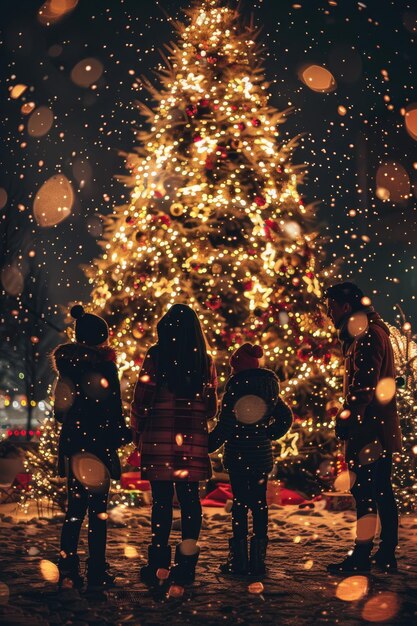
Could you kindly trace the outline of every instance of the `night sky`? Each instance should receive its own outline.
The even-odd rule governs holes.
[[[240,13],[263,29],[260,36],[265,45],[265,71],[270,84],[271,104],[279,109],[294,108],[282,130],[288,137],[303,134],[293,162],[308,164],[308,175],[301,193],[306,202],[317,202],[317,227],[325,239],[329,261],[339,257],[343,278],[356,280],[387,320],[394,323],[394,305],[400,301],[408,318],[416,322],[417,256],[417,143],[405,129],[405,109],[417,101],[416,59],[417,10],[413,2],[380,0],[376,2],[301,0],[297,3],[281,0],[240,1]],[[41,1],[2,1],[3,44],[2,85],[2,166],[0,174],[0,197],[2,228],[7,220],[18,224],[21,253],[41,268],[48,286],[50,306],[76,300],[87,301],[90,289],[80,266],[100,254],[101,214],[106,214],[128,197],[129,191],[114,177],[125,173],[123,155],[135,146],[134,129],[142,126],[135,100],[151,102],[139,83],[142,75],[158,83],[154,71],[161,62],[160,49],[175,37],[172,18],[183,18],[181,10],[189,4],[186,0],[80,0],[77,7],[59,22],[49,26],[39,22],[37,14]],[[61,172],[72,182],[76,197],[71,215],[54,228],[41,228],[33,219],[33,200],[40,186],[50,177]],[[330,69],[338,86],[330,93],[317,93],[305,85],[298,76],[305,66],[315,63]],[[39,137],[29,128],[31,109],[30,101],[53,111],[51,130]],[[74,66],[89,58],[100,74],[90,87],[74,83]],[[391,162],[398,164],[387,201],[384,189],[376,194],[378,167]],[[29,87],[19,98],[10,97],[10,89],[18,83]],[[2,248],[1,264],[9,262],[13,253]]]

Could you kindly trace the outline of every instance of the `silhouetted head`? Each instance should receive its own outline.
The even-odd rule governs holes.
[[[160,320],[157,325],[158,345],[158,358],[157,377],[159,385],[166,385],[168,389],[178,396],[193,397],[203,389],[204,384],[209,383],[209,361],[206,340],[196,313],[191,307],[181,304],[174,304]]]
[[[365,308],[364,299],[364,295],[361,289],[351,282],[345,282],[336,284],[328,288],[325,293],[327,309],[327,314],[331,319],[337,329],[345,317]]]

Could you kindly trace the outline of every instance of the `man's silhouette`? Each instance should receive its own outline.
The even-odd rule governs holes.
[[[350,554],[341,562],[328,565],[328,571],[333,573],[362,572],[370,571],[371,564],[384,571],[397,571],[395,552],[398,541],[398,513],[391,482],[392,454],[401,451],[401,434],[395,396],[395,379],[394,356],[389,336],[390,331],[359,288],[352,283],[346,282],[331,286],[326,293],[327,311],[337,330],[345,361],[344,382],[344,403],[336,418],[336,436],[345,442],[345,456],[349,465],[351,492],[356,502],[357,520],[355,545]],[[381,527],[379,548],[371,562],[371,555],[378,513]]]

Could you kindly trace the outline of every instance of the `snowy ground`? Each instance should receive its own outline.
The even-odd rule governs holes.
[[[345,580],[328,575],[324,569],[327,563],[344,555],[352,540],[353,512],[309,511],[287,506],[283,508],[273,505],[270,511],[270,546],[268,554],[269,574],[265,581],[263,594],[253,594],[248,591],[249,580],[228,579],[218,573],[218,564],[225,555],[231,517],[221,509],[205,509],[197,582],[180,598],[167,598],[166,589],[152,595],[138,580],[138,570],[143,561],[149,534],[149,508],[113,512],[109,530],[108,559],[118,576],[119,587],[115,591],[87,595],[71,590],[58,593],[53,582],[46,582],[41,573],[41,561],[56,561],[61,519],[36,519],[31,512],[26,520],[15,516],[14,505],[2,505],[0,509],[2,520],[0,531],[0,624],[71,624],[76,626],[126,623],[154,626],[161,624],[257,624],[302,626],[307,625],[342,624],[346,626],[375,623],[408,625],[417,624],[417,515],[406,516],[402,521],[399,561],[400,573],[394,576],[378,574],[354,580]],[[80,549],[81,559],[85,557],[85,534]],[[173,543],[179,540],[178,530],[173,531]],[[48,578],[48,564],[43,563],[43,572]],[[178,527],[178,521],[174,520],[174,529]]]

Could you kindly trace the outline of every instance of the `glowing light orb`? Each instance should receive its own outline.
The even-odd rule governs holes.
[[[72,187],[68,179],[63,174],[59,174],[53,176],[42,185],[36,194],[33,207],[34,216],[39,226],[44,227],[50,227],[58,224],[68,217],[71,212],[74,200],[74,195]]]
[[[265,401],[261,397],[254,395],[246,395],[237,400],[234,406],[234,413],[238,421],[244,424],[253,424],[261,420],[265,415],[267,408]]]
[[[71,72],[71,80],[77,85],[84,88],[88,88],[96,82],[101,76],[103,72],[103,66],[101,62],[94,58],[86,58],[75,65]]]
[[[6,204],[8,199],[8,195],[5,189],[1,187],[0,188],[0,210],[3,209]]]
[[[417,104],[413,104],[408,107],[405,114],[404,119],[406,129],[409,135],[415,140],[417,140]]]
[[[394,398],[396,391],[396,383],[394,378],[388,377],[380,380],[376,386],[375,395],[378,402],[383,405],[387,404]]]
[[[12,88],[10,92],[10,97],[13,99],[17,99],[27,90],[28,86],[24,84],[17,84],[12,87]]]
[[[302,82],[312,90],[316,92],[332,92],[336,87],[336,80],[330,71],[321,66],[313,64],[303,69],[300,75]]]
[[[361,542],[366,542],[373,539],[375,535],[377,524],[377,515],[372,513],[360,517],[357,521],[356,528],[356,538]]]
[[[106,490],[108,487],[110,478],[108,470],[101,460],[91,453],[86,452],[84,453],[78,453],[71,458],[71,465],[74,475],[81,484],[88,489],[95,492],[100,492]]]
[[[361,335],[367,331],[368,325],[368,320],[367,315],[363,312],[359,312],[361,311],[355,313],[349,318],[347,326],[348,333],[353,337],[357,337]]]
[[[170,573],[168,569],[164,568],[158,568],[156,572],[156,576],[158,580],[163,581],[168,579]]]
[[[24,278],[20,270],[14,265],[7,265],[1,269],[1,282],[5,291],[10,295],[16,296],[23,292],[24,286]]]
[[[341,581],[337,586],[335,594],[337,598],[344,601],[351,602],[359,600],[367,594],[368,590],[368,581],[367,577],[358,575],[359,576],[351,576]]]
[[[28,130],[28,134],[34,137],[41,137],[48,133],[51,128],[53,124],[54,118],[53,113],[47,106],[41,106],[36,108],[29,118],[27,130]]]
[[[45,581],[52,583],[57,583],[59,579],[59,572],[58,568],[55,564],[48,560],[40,560],[40,571],[42,576]]]
[[[57,22],[74,9],[78,5],[78,0],[46,0],[43,5],[39,8],[37,16],[39,22],[44,25],[48,26]]]
[[[262,582],[258,581],[259,582],[254,582],[248,585],[248,592],[252,594],[258,594],[256,595],[262,594],[264,590],[264,586]]]
[[[124,549],[124,553],[125,557],[130,558],[134,558],[138,557],[138,552],[136,548],[136,547],[130,545],[126,545]]]
[[[55,386],[54,395],[54,404],[56,410],[64,412],[68,410],[72,405],[75,399],[75,389],[72,383],[69,379],[63,379],[59,378]]]
[[[390,620],[398,613],[400,606],[399,598],[395,592],[381,592],[374,596],[367,601],[362,611],[362,618],[370,622],[381,622]]]
[[[168,592],[168,596],[174,598],[179,598],[183,596],[184,594],[184,588],[178,585],[171,585]]]
[[[368,444],[361,449],[358,456],[359,460],[362,465],[366,465],[374,462],[379,459],[382,454],[383,450],[381,443],[377,440]]]
[[[410,192],[410,180],[408,174],[402,165],[393,161],[390,161],[379,166],[376,176],[376,194],[379,199],[384,200],[389,200],[395,203],[403,203],[408,199]]]
[[[349,491],[354,484],[356,480],[356,474],[349,470],[345,470],[340,473],[336,478],[334,484],[335,491],[340,492],[345,492]]]
[[[178,446],[182,446],[183,444],[183,435],[181,433],[177,433],[179,434],[176,434],[175,439],[176,443]]]
[[[197,541],[194,539],[186,539],[181,542],[181,545],[180,552],[186,556],[190,556],[196,554],[198,551]]]

